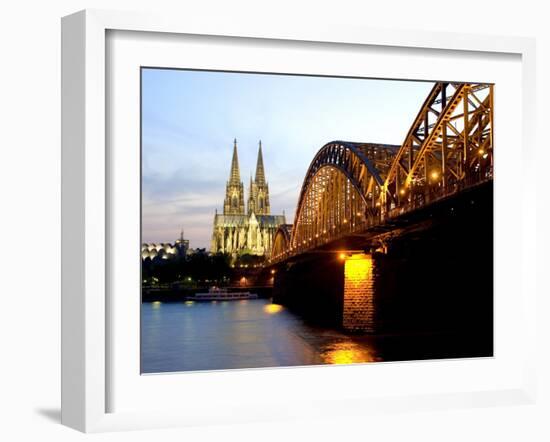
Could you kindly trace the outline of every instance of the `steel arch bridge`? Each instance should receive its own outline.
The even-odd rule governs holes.
[[[401,146],[367,143],[336,141],[325,144],[314,157],[304,179],[298,201],[293,225],[281,226],[275,235],[269,263],[275,263],[311,250],[343,237],[367,231],[394,218],[493,178],[493,85],[464,83],[437,82],[422,105]]]

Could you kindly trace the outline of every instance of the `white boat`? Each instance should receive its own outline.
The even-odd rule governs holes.
[[[219,300],[223,301],[234,300],[253,299],[257,299],[258,295],[253,293],[241,291],[242,292],[230,292],[225,288],[211,287],[207,293],[197,293],[194,295],[187,298],[188,300],[199,301],[210,301]]]

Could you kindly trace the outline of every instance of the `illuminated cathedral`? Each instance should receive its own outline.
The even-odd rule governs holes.
[[[229,178],[226,185],[226,191],[223,208],[223,214],[215,213],[211,246],[211,253],[223,252],[234,256],[246,254],[269,256],[273,238],[278,227],[286,222],[284,215],[270,215],[270,209],[269,190],[264,169],[261,140],[259,145],[256,169],[254,179],[250,178],[249,195],[245,212],[245,203],[244,186],[240,176],[237,148],[237,142],[235,138]]]

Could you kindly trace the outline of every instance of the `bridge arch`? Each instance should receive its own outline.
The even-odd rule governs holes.
[[[424,102],[410,128],[402,145],[392,145],[335,141],[326,144],[318,151],[309,167],[301,188],[290,238],[280,236],[277,253],[272,253],[272,260],[281,253],[296,254],[321,245],[346,234],[359,232],[459,191],[464,188],[492,179],[493,169],[493,84],[437,82]]]
[[[334,141],[324,145],[318,152],[310,165],[303,182],[298,202],[290,244],[291,250],[311,247],[326,242],[340,233],[352,231],[363,227],[377,218],[380,212],[379,201],[383,187],[385,176],[391,165],[393,157],[400,146]]]
[[[270,256],[271,259],[278,259],[282,258],[289,249],[290,245],[291,236],[292,228],[292,224],[284,224],[280,225],[274,235],[273,244]]]
[[[384,210],[390,210],[396,207],[417,206],[425,204],[427,199],[438,197],[470,184],[492,178],[493,137],[492,132],[493,110],[493,86],[489,84],[478,84],[438,82],[434,86],[419,111],[405,138],[385,179],[383,197]]]

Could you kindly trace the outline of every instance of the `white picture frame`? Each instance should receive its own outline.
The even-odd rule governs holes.
[[[87,432],[207,424],[210,418],[199,410],[194,416],[175,408],[168,411],[108,412],[108,394],[111,388],[108,374],[112,356],[107,338],[110,316],[107,294],[109,261],[106,245],[111,240],[107,226],[109,207],[108,165],[106,123],[108,113],[106,94],[106,32],[111,31],[138,31],[168,34],[219,36],[349,45],[367,45],[382,48],[422,48],[431,50],[510,54],[521,57],[522,86],[521,149],[524,174],[529,173],[535,161],[534,117],[535,99],[535,44],[533,39],[412,31],[396,32],[366,28],[309,25],[297,27],[286,24],[220,22],[204,20],[190,20],[183,23],[179,18],[137,13],[86,10],[63,18],[62,25],[62,424]],[[261,410],[251,410],[251,401],[239,403],[237,408],[247,413],[234,417],[230,412],[217,416],[217,421],[227,422],[343,414],[358,414],[381,409],[389,411],[408,409],[444,408],[507,404],[533,403],[536,393],[535,370],[535,343],[536,289],[533,263],[527,264],[527,255],[535,257],[535,192],[521,189],[523,211],[521,215],[521,303],[523,314],[518,320],[527,336],[523,380],[521,384],[511,388],[452,393],[442,391],[436,394],[369,398],[311,399],[309,408],[291,407],[286,412],[277,406]],[[354,366],[355,372],[363,367]]]

